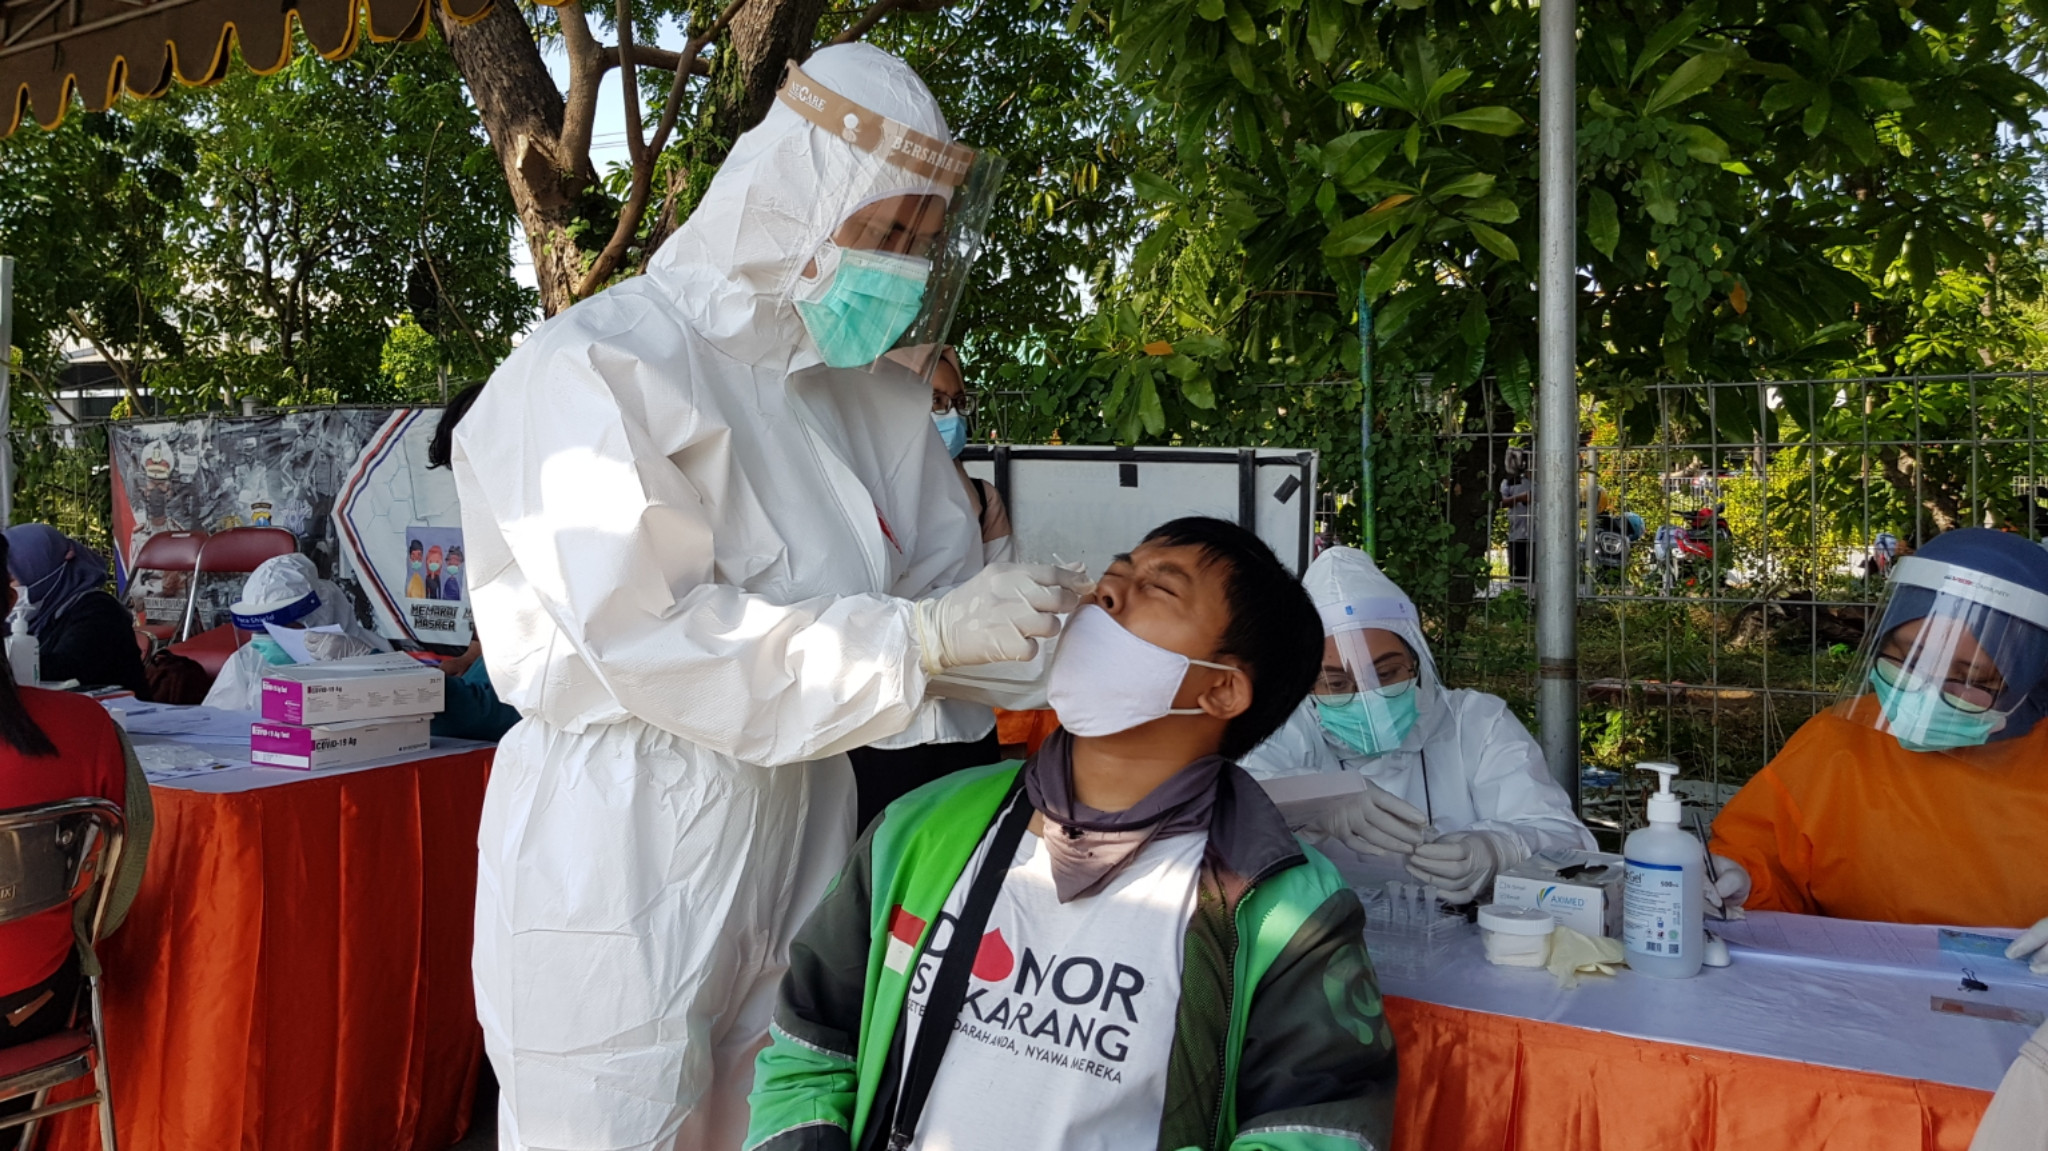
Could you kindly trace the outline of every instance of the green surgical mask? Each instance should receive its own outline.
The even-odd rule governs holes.
[[[2002,724],[2004,714],[1996,711],[1970,712],[1957,707],[1936,691],[1913,691],[1894,686],[1873,668],[1869,676],[1869,682],[1881,706],[1888,729],[1905,750],[1919,752],[1945,750],[1982,745]]]
[[[1326,732],[1344,746],[1361,755],[1378,755],[1398,748],[1412,729],[1418,718],[1417,680],[1411,679],[1398,684],[1348,695],[1313,695],[1319,721]]]
[[[796,310],[829,367],[852,368],[870,364],[894,346],[922,310],[931,270],[930,262],[920,258],[870,250],[841,248],[839,261],[818,300],[796,300]]]
[[[292,665],[294,661],[274,638],[266,634],[251,637],[249,645],[257,651],[267,664],[275,666]]]

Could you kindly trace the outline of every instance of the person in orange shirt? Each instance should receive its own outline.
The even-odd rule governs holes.
[[[1715,821],[1712,845],[1719,876],[1708,892],[1709,903],[1863,920],[1987,927],[2033,927],[2013,945],[2012,958],[2031,958],[2035,972],[2048,972],[2048,868],[2038,865],[2039,846],[2048,835],[2048,674],[2048,549],[2017,535],[1985,529],[1958,529],[1937,537],[1894,568],[1889,596],[1849,697],[1803,725],[1774,759],[1733,798]]]

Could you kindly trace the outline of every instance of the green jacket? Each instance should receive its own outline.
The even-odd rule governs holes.
[[[1300,845],[1253,779],[1232,767],[1222,777],[1183,951],[1182,981],[1158,1145],[1161,1151],[1354,1151],[1389,1147],[1397,1076],[1393,1041],[1363,941],[1362,907],[1326,858]],[[890,954],[890,923],[898,911],[931,925],[1014,787],[1020,766],[1015,762],[953,774],[899,799],[863,836],[848,863],[795,938],[771,1029],[771,1042],[758,1059],[747,1148],[768,1151],[839,1151],[880,1146],[892,1105],[903,1057],[903,1007],[917,955]],[[915,945],[920,956],[932,933],[927,926]]]

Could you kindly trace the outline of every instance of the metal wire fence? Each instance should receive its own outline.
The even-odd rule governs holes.
[[[1619,829],[1640,805],[1626,769],[1641,758],[1679,762],[1692,797],[1710,809],[1768,761],[1794,729],[1837,696],[1893,562],[1939,531],[1975,524],[2048,537],[2048,372],[1595,386],[1582,412],[1577,538],[1584,797],[1593,820]],[[1498,399],[1498,388],[1447,387],[1426,376],[1378,389],[1406,409],[1392,450],[1421,506],[1381,504],[1382,560],[1421,601],[1446,682],[1501,694],[1533,725],[1536,661],[1531,587],[1513,579],[1506,496],[1523,480],[1508,467],[1532,443],[1527,423]],[[110,527],[107,424],[14,429],[17,520],[43,519],[104,548]],[[1326,467],[1318,505],[1330,520],[1356,496],[1355,455],[1351,467]],[[991,392],[982,397],[990,426],[1003,427],[1031,401],[1024,393]],[[1295,389],[1337,394],[1321,380]]]
[[[2042,540],[2048,520],[2048,374],[1987,372],[1966,375],[1729,382],[1611,389],[1583,411],[1578,506],[1582,780],[1589,816],[1618,831],[1640,804],[1626,768],[1640,759],[1680,763],[1692,798],[1711,811],[1768,760],[1798,726],[1838,697],[1893,563],[1934,534],[1957,527],[1985,525]],[[1510,577],[1502,493],[1518,480],[1498,466],[1528,442],[1527,430],[1495,431],[1500,421],[1467,417],[1445,423],[1446,516],[1459,483],[1483,482],[1489,494],[1486,575],[1464,602],[1448,597],[1436,610],[1447,680],[1504,694],[1527,716],[1536,678],[1530,593]]]

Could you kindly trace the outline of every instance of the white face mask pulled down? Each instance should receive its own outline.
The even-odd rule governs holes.
[[[1238,670],[1231,665],[1198,660],[1161,648],[1129,632],[1101,607],[1092,604],[1081,607],[1065,624],[1048,678],[1047,697],[1063,728],[1077,737],[1110,736],[1166,716],[1203,714],[1203,709],[1172,707],[1190,665],[1226,671]]]

